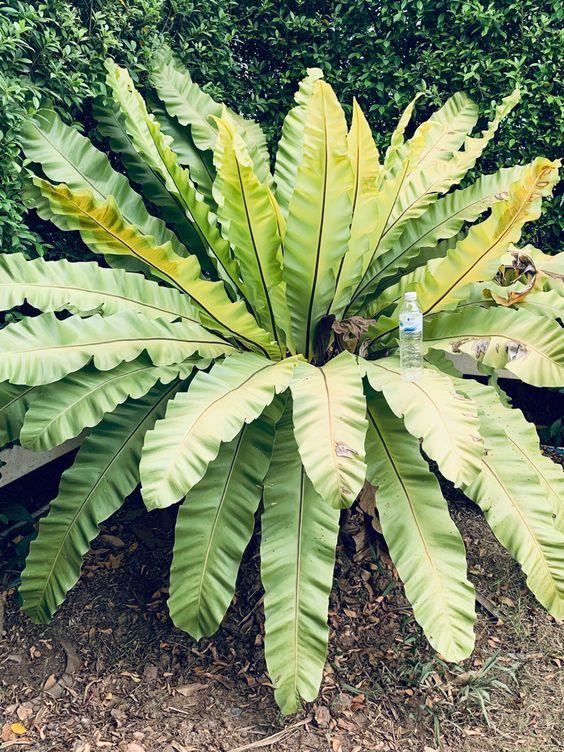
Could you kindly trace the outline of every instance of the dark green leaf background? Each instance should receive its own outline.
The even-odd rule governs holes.
[[[165,42],[172,45],[199,83],[206,83],[210,92],[236,107],[242,102],[266,125],[270,142],[274,140],[297,84],[307,66],[321,66],[347,107],[354,93],[369,116],[381,147],[400,111],[420,87],[427,93],[418,110],[422,117],[448,95],[461,88],[478,101],[485,115],[491,113],[493,100],[501,98],[519,83],[524,97],[516,112],[502,125],[498,137],[482,161],[481,172],[541,155],[554,158],[560,155],[563,100],[559,62],[562,46],[563,0],[346,0],[202,0],[196,3],[179,0],[49,0],[39,1],[0,0],[0,246],[3,251],[23,251],[30,256],[40,254],[57,255],[58,236],[33,217],[26,218],[21,199],[21,163],[17,137],[22,117],[50,99],[63,116],[69,112],[90,129],[89,100],[104,85],[104,58],[111,54],[143,84],[153,51]],[[551,201],[529,239],[548,251],[557,249],[558,217],[561,194]],[[72,245],[65,239],[65,255],[83,255],[81,244]]]

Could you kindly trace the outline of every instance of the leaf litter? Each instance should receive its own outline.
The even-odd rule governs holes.
[[[460,666],[446,664],[430,649],[414,620],[387,551],[368,514],[373,491],[368,490],[362,508],[345,512],[330,610],[330,650],[318,701],[296,717],[281,719],[273,700],[261,648],[263,629],[257,541],[251,543],[240,575],[236,597],[222,628],[211,638],[198,643],[172,626],[166,610],[167,591],[163,581],[171,551],[173,520],[165,515],[140,513],[140,499],[134,499],[106,525],[85,563],[81,581],[50,625],[35,626],[19,612],[16,592],[6,586],[4,635],[0,641],[0,749],[31,748],[40,752],[231,752],[264,748],[297,752],[310,750],[350,752],[508,752],[519,749],[557,752],[564,727],[558,708],[564,703],[563,638],[561,627],[537,606],[525,587],[521,573],[493,537],[477,513],[449,486],[445,489],[468,548],[470,575],[479,593],[476,653]],[[123,555],[116,565],[116,551]]]

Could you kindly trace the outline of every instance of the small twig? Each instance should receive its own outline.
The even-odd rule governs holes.
[[[257,741],[229,750],[229,752],[244,752],[248,750],[271,746],[280,741],[282,741],[294,733],[299,728],[311,722],[313,718],[310,716],[305,719],[298,722],[272,735]]]
[[[487,612],[493,617],[498,620],[502,620],[502,616],[496,608],[494,603],[486,596],[476,591],[475,594],[475,599],[478,604]]]
[[[166,706],[166,710],[179,713],[180,714],[187,715],[191,715],[193,714],[189,712],[179,708],[172,706],[168,706],[167,708]]]
[[[6,593],[1,591],[0,596],[0,638],[2,637],[3,633],[4,619],[5,607]]]
[[[17,746],[25,746],[33,744],[32,740],[21,739],[17,740],[10,741],[0,744],[0,749],[6,749],[10,747]]]

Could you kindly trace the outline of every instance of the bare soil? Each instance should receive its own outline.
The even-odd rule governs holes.
[[[562,627],[542,610],[525,588],[523,575],[495,540],[477,510],[465,502],[452,502],[452,512],[466,540],[471,576],[479,595],[476,653],[461,666],[446,665],[429,647],[414,620],[391,562],[378,536],[368,536],[361,512],[348,515],[339,547],[330,614],[330,650],[319,700],[296,717],[281,719],[275,705],[263,658],[263,623],[256,540],[248,547],[235,600],[218,634],[198,643],[173,627],[166,610],[166,588],[172,525],[170,514],[143,513],[136,497],[107,524],[87,558],[81,579],[51,624],[37,627],[19,612],[17,592],[8,588],[0,600],[0,673],[0,749],[46,752],[232,752],[250,749],[334,752],[434,752],[554,752],[561,750],[564,727],[564,635]]]

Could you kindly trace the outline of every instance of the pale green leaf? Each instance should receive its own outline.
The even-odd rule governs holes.
[[[274,424],[280,410],[267,408],[264,414],[249,425],[245,424],[236,438],[220,447],[218,456],[210,464],[203,478],[192,488],[178,512],[175,530],[175,540],[170,578],[169,610],[174,624],[197,639],[211,635],[217,630],[234,595],[237,576],[242,556],[254,530],[254,516],[262,495],[262,484],[270,462],[274,437]]]
[[[295,95],[296,105],[288,113],[285,118],[277,151],[274,178],[276,189],[276,199],[281,208],[283,215],[287,216],[290,200],[294,191],[298,169],[303,159],[304,139],[304,131],[307,113],[315,82],[323,77],[323,72],[318,68],[308,68],[306,77],[300,82],[298,90]]]
[[[347,138],[349,157],[353,171],[354,181],[352,200],[352,218],[350,236],[347,252],[341,260],[336,277],[336,291],[330,310],[338,319],[340,312],[348,302],[351,291],[361,278],[366,270],[370,254],[376,243],[378,230],[378,219],[383,207],[379,190],[384,168],[379,164],[379,154],[366,119],[355,98],[353,102],[353,112],[352,123]]]
[[[186,293],[199,310],[201,320],[204,325],[239,339],[250,346],[274,357],[279,356],[279,348],[271,342],[269,334],[260,328],[242,301],[232,302],[227,295],[223,284],[202,279],[200,275],[201,269],[195,256],[183,258],[176,255],[169,244],[158,245],[153,237],[140,233],[137,228],[126,223],[117,205],[111,195],[106,202],[98,203],[88,191],[74,193],[65,185],[55,186],[36,177],[34,181],[45,201],[42,216],[49,218],[57,224],[61,215],[66,220],[63,229],[79,230],[83,239],[95,252],[115,258],[120,255],[140,260],[170,284]]]
[[[328,632],[327,620],[329,595],[331,591],[340,512],[326,504],[315,492],[303,468],[292,433],[291,415],[288,409],[277,429],[272,462],[265,482],[264,509],[261,519],[261,577],[264,588],[265,630],[265,657],[279,707],[284,714],[296,712],[300,706],[300,699],[310,702],[317,698],[327,652]]]
[[[498,306],[487,309],[475,305],[459,311],[444,311],[428,320],[424,328],[424,344],[428,348],[467,353],[477,361],[495,369],[507,369],[524,381],[535,386],[561,386],[564,382],[564,341],[561,328],[557,322],[533,314],[525,310],[516,310]]]
[[[319,368],[306,362],[299,362],[290,385],[293,399],[293,416],[296,438],[302,462],[315,490],[327,503],[336,508],[351,506],[362,488],[366,472],[364,445],[367,426],[365,401],[362,383],[362,373],[354,356],[346,351]]]
[[[0,447],[18,439],[25,417],[26,412],[36,392],[35,388],[23,385],[14,385],[7,382],[0,383]]]
[[[284,276],[292,324],[293,341],[297,351],[310,358],[317,325],[330,306],[335,290],[336,269],[347,248],[352,208],[351,200],[353,177],[347,150],[345,117],[333,91],[325,82],[318,80],[314,85],[304,127],[303,158],[298,169],[294,191],[290,201],[284,245]]]
[[[234,346],[209,333],[197,324],[170,323],[160,319],[150,319],[136,312],[124,312],[105,317],[97,315],[84,319],[71,317],[61,321],[52,312],[28,318],[0,329],[0,380],[18,384],[39,385],[51,383],[81,368],[91,361],[98,370],[107,371],[124,362],[132,361],[145,350],[155,365],[163,366],[180,363],[196,353],[205,358],[215,358],[237,350]]]
[[[290,329],[289,316],[282,279],[282,267],[281,238],[279,234],[275,200],[268,186],[260,182],[253,169],[253,165],[243,140],[235,123],[226,114],[217,123],[219,133],[214,152],[214,160],[217,171],[214,189],[218,205],[218,215],[223,235],[231,244],[238,262],[242,278],[258,320],[262,327],[284,342]]]
[[[473,402],[457,392],[450,376],[427,366],[420,377],[413,381],[403,381],[399,358],[395,355],[374,361],[365,361],[366,375],[372,388],[383,393],[385,399],[396,416],[403,419],[406,428],[416,439],[421,439],[424,451],[432,459],[436,461],[442,474],[458,486],[472,481],[480,471],[483,442],[479,432],[477,411]]]
[[[203,247],[207,250],[215,264],[220,277],[245,297],[245,289],[240,285],[237,262],[231,257],[228,243],[222,238],[218,230],[215,217],[196,191],[188,170],[181,166],[175,153],[171,147],[172,139],[163,133],[156,118],[148,112],[145,102],[135,87],[128,71],[108,61],[106,65],[109,71],[107,82],[111,89],[123,115],[126,128],[137,151],[161,177],[167,189],[175,199],[190,221]]]
[[[38,390],[37,397],[26,414],[21,434],[21,442],[25,447],[34,451],[48,450],[79,434],[84,429],[97,425],[103,417],[129,398],[138,399],[143,397],[159,380],[164,386],[177,377],[186,378],[195,367],[207,367],[210,361],[185,362],[179,365],[156,367],[146,354],[132,361],[122,363],[110,371],[99,371],[91,365],[76,373],[70,374],[59,381],[42,387]]]
[[[123,270],[103,268],[94,262],[70,262],[66,260],[46,261],[42,258],[27,260],[21,253],[0,255],[0,310],[8,310],[27,302],[39,311],[48,312],[65,310],[82,313],[97,311],[107,315],[125,311],[138,311],[151,318],[180,319],[198,324],[201,312],[190,304],[188,297],[173,289],[161,286],[139,274],[128,273]]]
[[[199,150],[213,150],[217,137],[217,128],[214,119],[220,117],[224,105],[214,101],[199,85],[192,81],[189,73],[177,60],[165,56],[153,74],[152,80],[159,97],[164,103],[169,114],[177,119],[182,126],[190,126],[192,137]],[[253,160],[255,173],[261,181],[270,185],[272,181],[269,165],[269,158],[264,133],[255,121],[246,119],[228,109],[229,114],[235,119],[242,130],[242,134]]]
[[[454,237],[462,228],[464,223],[474,221],[508,190],[510,185],[520,179],[525,168],[518,166],[510,168],[503,168],[491,175],[484,175],[467,188],[452,192],[432,205],[418,218],[406,224],[404,231],[391,249],[379,257],[373,268],[374,282],[393,275],[408,266],[409,262],[424,250],[435,247],[440,240]]]
[[[214,366],[209,373],[199,373],[194,379],[188,393],[171,401],[166,415],[147,436],[141,463],[141,474],[144,501],[149,509],[169,506],[185,496],[204,475],[210,462],[217,456],[221,443],[233,440],[244,424],[255,420],[273,400],[276,394],[285,390],[290,382],[296,362],[292,358],[275,363],[253,353],[239,353]]]
[[[449,515],[447,504],[441,493],[438,482],[421,456],[418,441],[406,432],[401,420],[395,417],[383,398],[374,395],[368,399],[368,413],[369,427],[367,441],[368,480],[376,489],[375,501],[381,527],[392,559],[404,584],[407,597],[413,606],[415,616],[432,646],[448,661],[459,661],[469,656],[474,646],[473,624],[475,620],[474,589],[468,580],[464,543]]]
[[[518,562],[526,575],[528,586],[543,606],[556,618],[564,619],[564,534],[554,524],[553,507],[547,500],[544,484],[538,482],[538,475],[508,441],[506,432],[487,416],[482,414],[481,432],[486,441],[487,452],[482,461],[482,472],[464,492],[481,507],[492,530],[500,542]]]
[[[93,106],[93,112],[98,124],[97,130],[108,139],[113,152],[119,154],[131,181],[141,189],[145,197],[158,207],[159,215],[172,226],[192,253],[196,254],[203,267],[209,274],[215,270],[194,227],[188,218],[184,209],[175,196],[168,191],[161,176],[140,156],[126,127],[124,116],[115,102],[109,99],[102,101],[98,99]],[[158,120],[163,130],[170,120],[159,106]],[[190,154],[200,154],[192,144]],[[190,145],[183,152],[185,158]],[[179,146],[185,145],[187,140],[183,140]],[[174,143],[176,149],[178,142],[178,138]],[[202,176],[194,169],[195,175]],[[191,138],[187,131],[187,139]]]
[[[72,192],[89,191],[98,202],[105,202],[112,196],[127,224],[135,226],[140,233],[154,237],[157,244],[170,243],[173,250],[180,255],[186,255],[186,248],[161,220],[151,216],[147,211],[140,195],[132,189],[126,177],[112,168],[106,155],[94,147],[90,141],[73,128],[64,124],[53,110],[41,109],[33,118],[24,122],[21,131],[21,143],[26,156],[33,162],[40,164],[45,175],[54,182],[67,184]]]
[[[125,403],[103,421],[84,442],[72,467],[63,474],[57,498],[52,502],[49,514],[40,521],[38,536],[32,543],[20,587],[24,611],[35,621],[45,623],[51,618],[79,577],[83,558],[98,533],[98,525],[120,508],[126,496],[133,492],[139,480],[138,465],[144,435],[164,409],[167,401],[180,387],[175,383],[166,387],[157,386],[143,399]]]

